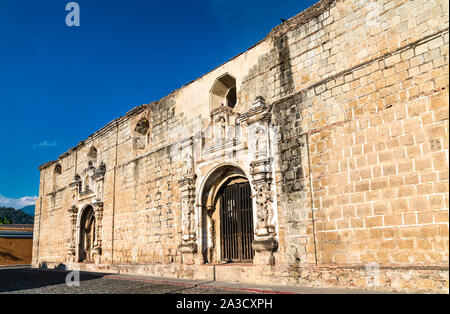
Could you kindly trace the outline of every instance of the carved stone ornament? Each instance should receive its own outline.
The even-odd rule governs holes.
[[[179,251],[183,253],[197,253],[197,246],[196,242],[197,238],[196,232],[195,217],[195,189],[196,175],[191,174],[183,175],[183,178],[179,182],[181,193],[182,219],[182,242],[179,247]]]
[[[266,239],[259,239],[254,241],[253,243],[253,247],[258,253],[265,252],[271,252],[271,253],[275,252],[278,248],[278,243],[274,238],[270,237]]]
[[[103,192],[104,182],[106,171],[106,166],[102,161],[98,167],[94,167],[93,163],[90,161],[88,166],[82,173],[82,177],[78,174],[75,175],[73,181],[69,185],[71,192],[71,198],[73,206],[77,206],[81,203],[84,203],[84,199],[93,198],[95,202],[103,202]]]
[[[238,137],[238,128],[235,123],[238,116],[238,114],[234,112],[232,108],[225,106],[219,107],[213,110],[211,114],[211,121],[203,136],[202,149],[202,155],[206,155],[231,148],[237,145],[240,141]]]
[[[70,243],[67,252],[70,261],[74,261],[74,258],[76,254],[75,240],[76,236],[76,229],[77,219],[78,209],[76,206],[72,206],[72,207],[68,209],[71,230],[70,231]]]
[[[99,255],[103,254],[102,253],[102,241],[101,236],[103,212],[104,206],[103,202],[97,202],[92,204],[94,211],[96,221],[95,228],[96,228],[95,233],[96,235],[93,249],[93,253]]]
[[[274,217],[274,192],[272,189],[273,181],[272,174],[273,170],[272,166],[273,162],[273,158],[269,149],[270,145],[269,129],[271,118],[271,106],[267,105],[262,97],[257,97],[252,107],[248,112],[241,116],[241,121],[247,125],[253,135],[249,139],[252,148],[251,153],[253,152],[253,161],[250,165],[250,172],[252,179],[252,184],[256,192],[255,196],[256,208],[256,224],[255,239],[253,243],[254,250],[260,253],[265,252],[271,256],[270,263],[273,264],[273,252],[277,250],[278,244],[276,238],[276,231]]]
[[[275,228],[273,224],[273,191],[271,190],[272,180],[271,172],[272,173],[271,165],[273,158],[267,158],[262,160],[252,162],[251,167],[252,183],[256,192],[255,198],[257,206],[256,210],[257,214],[256,229],[256,236],[275,236]]]

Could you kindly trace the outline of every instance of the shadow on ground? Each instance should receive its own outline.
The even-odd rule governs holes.
[[[70,271],[48,271],[28,268],[26,269],[10,269],[0,269],[0,293],[15,292],[58,285],[66,285],[66,278]],[[96,279],[103,278],[106,274],[92,274],[80,273],[80,283]]]

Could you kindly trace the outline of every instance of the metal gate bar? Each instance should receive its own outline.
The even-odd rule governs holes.
[[[254,237],[252,204],[250,187],[248,183],[241,183],[224,188],[220,201],[221,237],[221,246],[222,260],[229,262],[241,262],[253,260],[254,252],[252,245]]]

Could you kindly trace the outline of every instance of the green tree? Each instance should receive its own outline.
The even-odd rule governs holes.
[[[8,217],[4,217],[0,218],[0,224],[7,225],[12,224],[12,220],[7,218]]]

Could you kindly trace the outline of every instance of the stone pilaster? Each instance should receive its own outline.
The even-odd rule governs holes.
[[[96,202],[101,202],[103,199],[103,192],[104,178],[106,171],[106,165],[102,162],[99,167],[95,170],[93,176],[92,174],[93,186],[94,184],[93,189],[95,193],[96,197],[95,198]]]
[[[272,158],[267,158],[255,161],[251,163],[251,169],[252,183],[256,193],[255,195],[257,207],[257,222],[255,235],[259,237],[266,237],[271,235],[275,235],[275,228],[273,224],[273,219],[274,215],[273,210],[273,191],[271,190],[272,182],[272,169],[271,165],[273,160]]]
[[[252,162],[251,167],[252,183],[256,192],[255,196],[257,206],[256,210],[257,214],[255,237],[253,244],[253,247],[258,254],[255,257],[255,264],[272,265],[275,263],[273,253],[278,249],[278,243],[275,237],[276,235],[276,229],[274,223],[273,197],[272,184],[272,170],[271,166],[273,159],[271,158],[266,158]]]
[[[77,220],[78,208],[75,206],[73,206],[68,210],[70,222],[70,242],[68,250],[67,248],[68,261],[73,262],[75,262],[76,254],[76,228]]]
[[[76,206],[78,202],[82,184],[81,177],[77,174],[76,174],[73,179],[73,180],[69,185],[72,199],[71,199],[73,207],[74,206]]]
[[[196,176],[194,172],[194,141],[192,137],[180,144],[180,148],[182,179],[178,181],[180,187],[181,197],[182,221],[182,239],[178,249],[183,255],[183,263],[188,264],[194,264],[194,256],[197,252],[197,236],[195,218],[195,202]]]
[[[102,225],[103,211],[104,205],[103,207],[103,202],[97,202],[92,204],[93,210],[94,208],[95,222],[95,236],[93,249],[93,253],[94,261],[97,263],[99,263],[100,256],[102,255]]]
[[[253,159],[250,165],[251,171],[251,182],[256,193],[254,196],[256,205],[256,224],[255,237],[253,245],[256,252],[255,259],[255,264],[272,265],[275,263],[273,254],[278,248],[278,243],[276,239],[276,230],[274,218],[274,210],[273,205],[274,201],[273,182],[272,174],[273,170],[273,161],[272,152],[270,148],[270,127],[271,107],[267,105],[262,97],[257,97],[252,107],[247,113],[242,116],[242,122],[248,126],[249,134],[250,153]]]
[[[182,180],[179,181],[181,193],[182,217],[182,242],[179,247],[179,251],[183,254],[183,262],[187,264],[194,264],[194,256],[197,252],[197,244],[196,242],[197,238],[195,224],[195,189],[196,175],[184,175]]]

